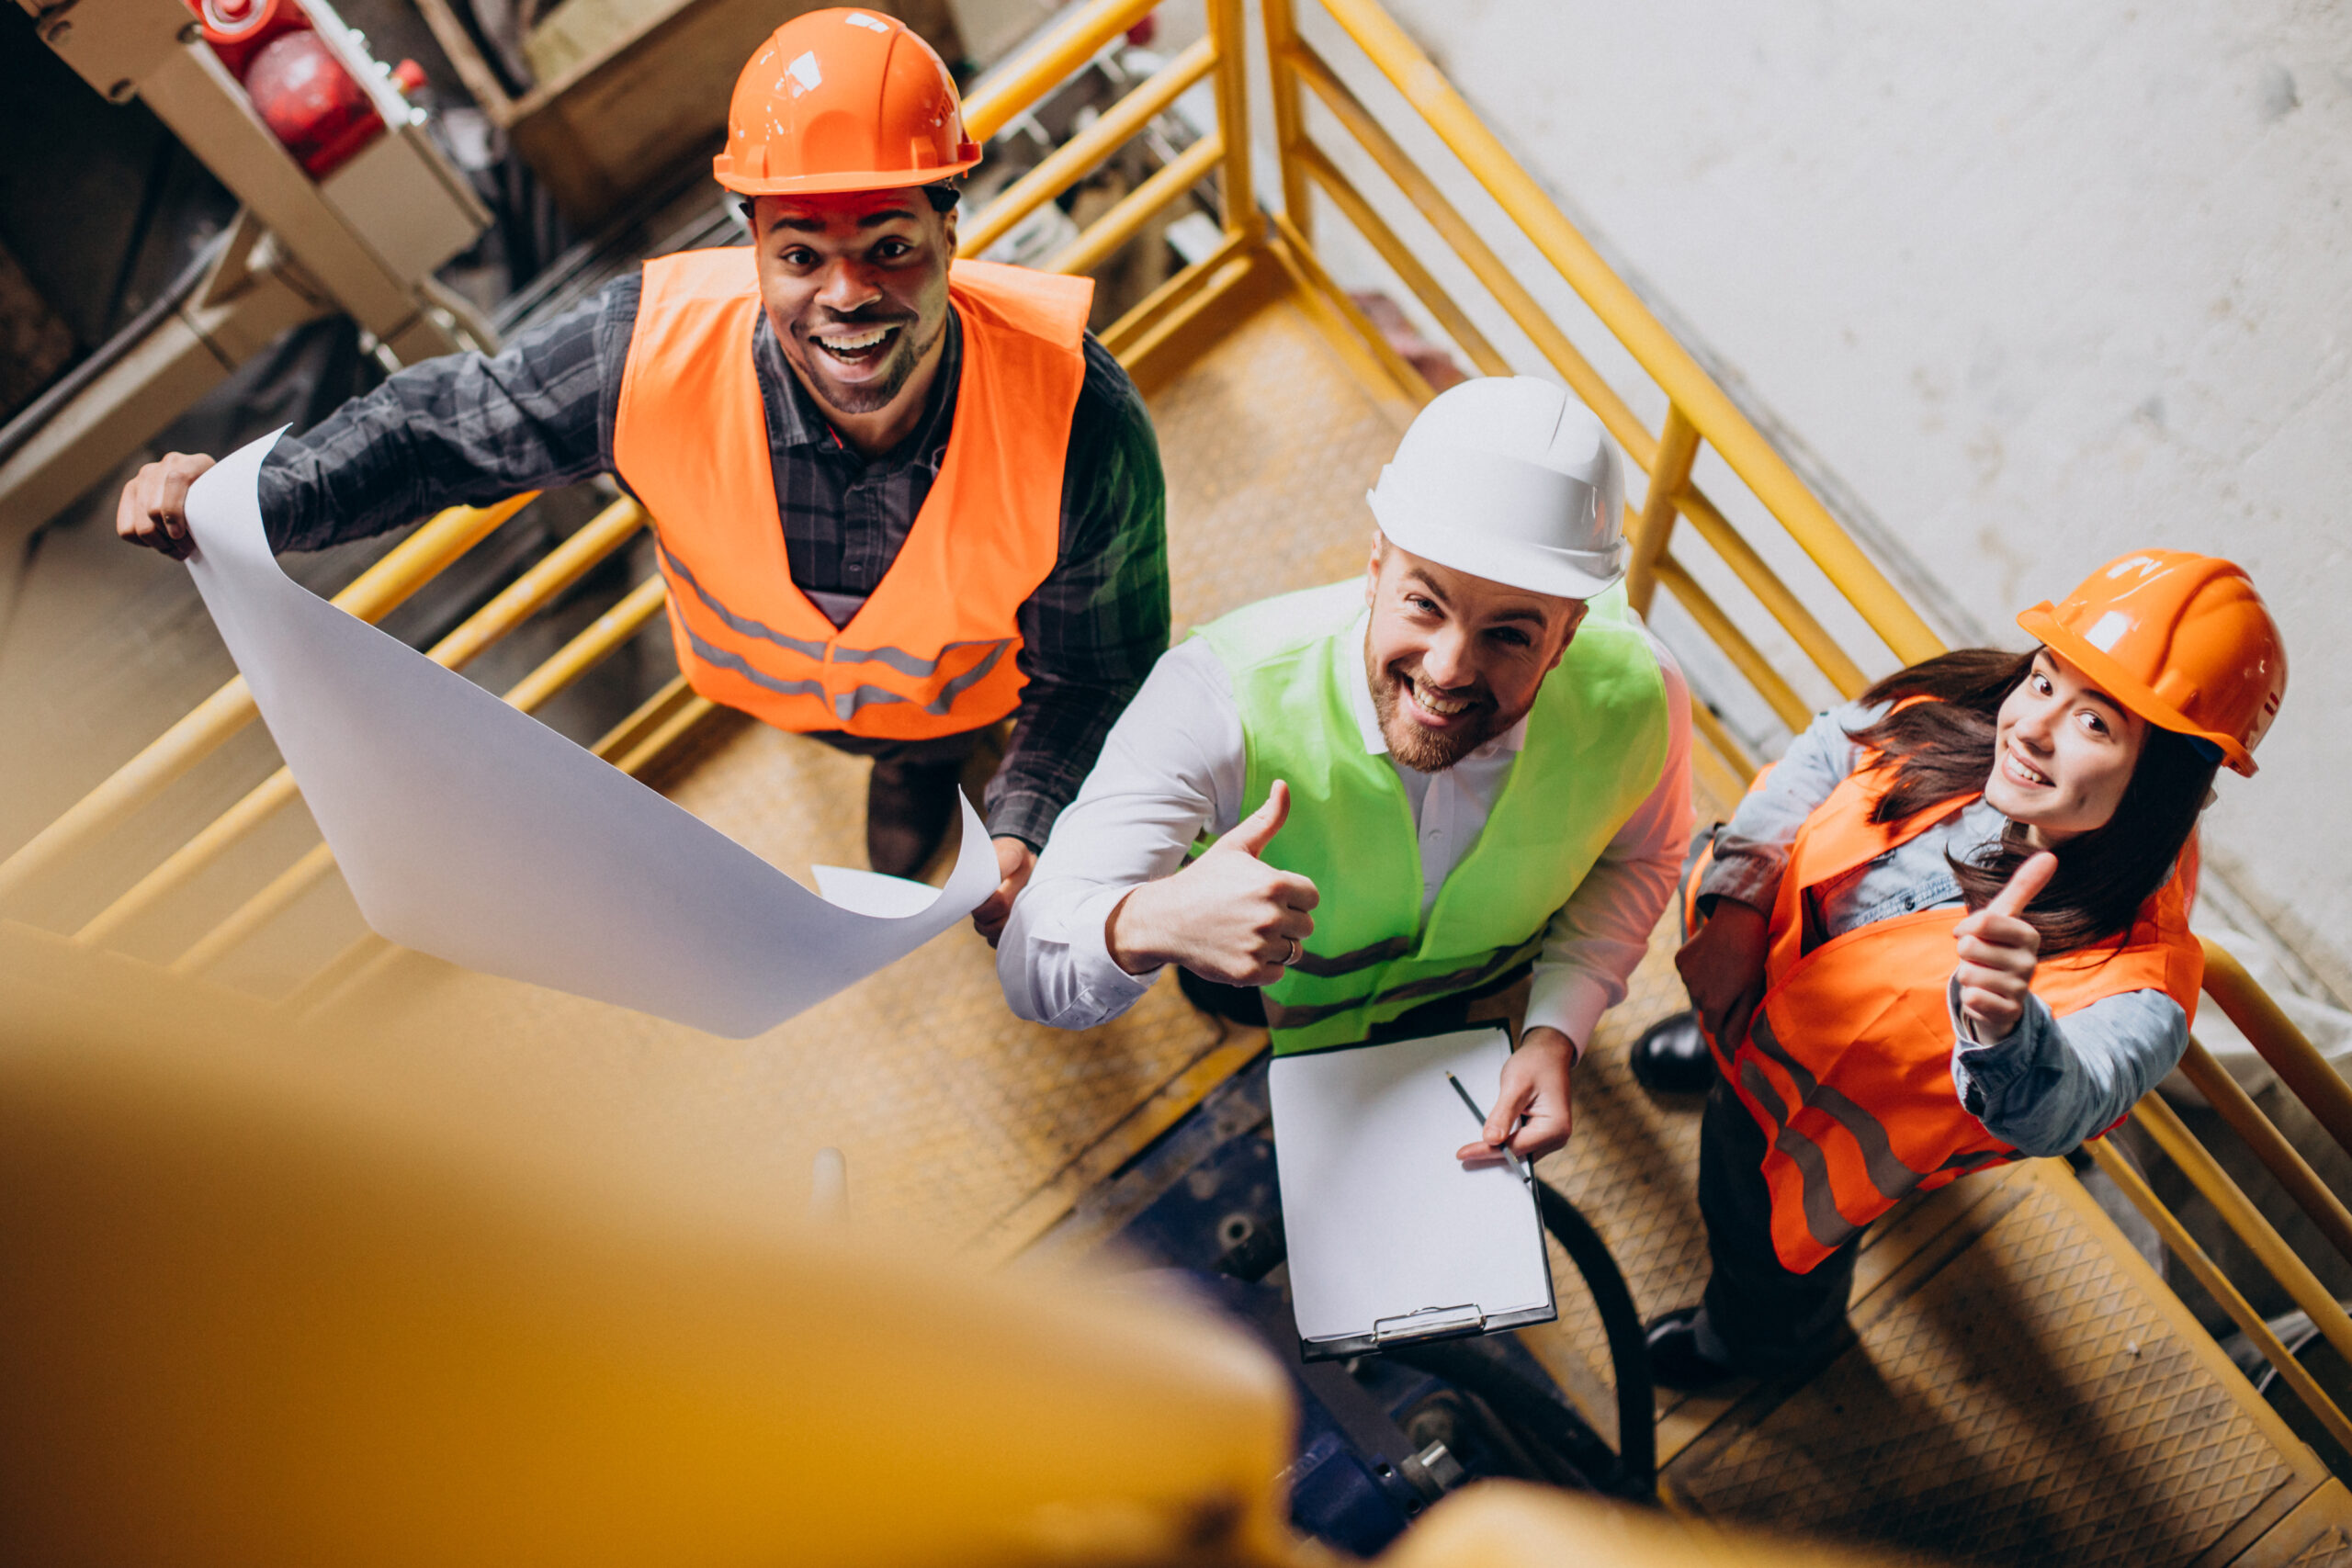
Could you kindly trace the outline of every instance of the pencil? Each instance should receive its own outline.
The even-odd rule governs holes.
[[[1450,1084],[1480,1125],[1482,1134],[1487,1117],[1469,1092],[1453,1073],[1449,1070],[1444,1073]],[[1506,1145],[1489,1145],[1498,1149],[1510,1169],[1523,1179],[1532,1179],[1532,1171]]]

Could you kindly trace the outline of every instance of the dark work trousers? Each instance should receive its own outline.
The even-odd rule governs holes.
[[[1708,1093],[1702,1123],[1698,1200],[1707,1231],[1713,1272],[1703,1298],[1707,1325],[1732,1353],[1740,1371],[1757,1376],[1770,1376],[1813,1364],[1840,1344],[1860,1235],[1851,1237],[1809,1273],[1792,1272],[1781,1262],[1771,1244],[1770,1190],[1760,1168],[1767,1146],[1764,1133],[1719,1074]]]

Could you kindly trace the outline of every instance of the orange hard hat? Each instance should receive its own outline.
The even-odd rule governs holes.
[[[932,184],[966,172],[980,162],[980,148],[966,138],[958,95],[944,62],[924,40],[894,17],[862,10],[835,8],[805,13],[778,28],[746,63],[733,90],[726,148],[714,158],[714,176],[722,186],[747,196],[878,190]]]
[[[2227,560],[2186,552],[2150,549],[2121,557],[2095,572],[2057,606],[2046,602],[2018,615],[2018,624],[2138,716],[2157,727],[2198,738],[2217,748],[2233,771],[2249,776],[2256,771],[2251,754],[2278,711],[2287,682],[2287,660],[2279,630],[2245,570]]]

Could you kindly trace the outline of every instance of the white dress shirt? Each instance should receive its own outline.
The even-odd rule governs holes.
[[[1013,907],[999,949],[999,974],[1009,1005],[1019,1017],[1057,1027],[1083,1030],[1119,1016],[1148,989],[1159,971],[1129,976],[1106,951],[1106,919],[1133,886],[1176,873],[1198,835],[1230,832],[1241,816],[1246,777],[1245,739],[1229,673],[1205,639],[1193,637],[1166,652],[1108,737],[1094,770],[1057,821],[1028,886]],[[1600,1014],[1618,1001],[1675,889],[1690,830],[1689,695],[1679,668],[1653,637],[1649,643],[1661,667],[1668,716],[1668,743],[1661,780],[1612,838],[1570,898],[1551,919],[1536,961],[1525,1024],[1559,1029],[1581,1054]],[[1442,772],[1425,773],[1390,759],[1414,812],[1426,918],[1445,878],[1473,847],[1523,744],[1524,720]],[[1349,683],[1362,740],[1367,754],[1388,754],[1366,682]],[[1351,635],[1361,641],[1367,619],[1360,615]]]

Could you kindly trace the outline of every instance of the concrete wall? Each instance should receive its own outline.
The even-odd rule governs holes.
[[[2352,444],[2352,7],[2312,0],[2195,0],[1921,6],[1803,0],[1388,0],[1395,12],[1514,150],[1760,413],[1795,433],[1832,502],[1877,533],[1952,633],[2016,641],[2010,616],[2131,547],[2152,544],[2227,554],[2250,568],[2286,629],[2292,655],[2290,694],[2253,782],[2224,775],[2208,834],[2217,865],[2339,998],[2352,996],[2352,843],[2341,801],[2352,767],[2352,660],[2338,626],[2352,588],[2345,499]]]

